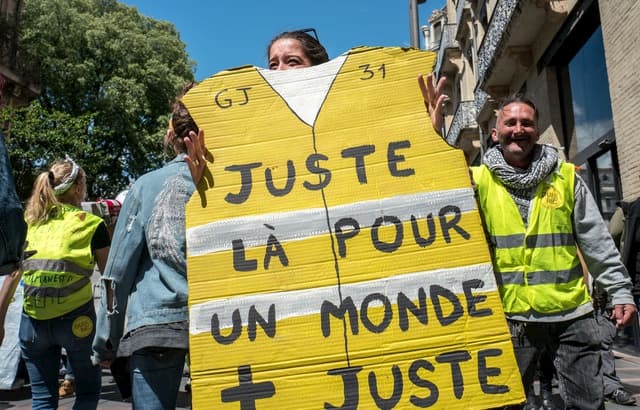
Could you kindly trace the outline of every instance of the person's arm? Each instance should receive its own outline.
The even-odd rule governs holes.
[[[6,276],[0,289],[0,345],[2,344],[4,337],[4,325],[7,312],[12,299],[22,276],[22,270],[19,269]]]
[[[95,254],[96,262],[101,273],[102,273],[106,270],[106,266],[110,249],[110,247],[103,247],[105,248],[98,249],[94,252]]]
[[[418,80],[419,85],[425,104],[426,110],[429,115],[434,129],[438,134],[442,136],[443,115],[444,109],[444,103],[448,100],[448,96],[443,93],[447,80],[445,76],[442,76],[438,81],[437,85],[434,84],[434,72],[425,76],[423,75],[419,75]]]
[[[144,229],[139,222],[139,208],[140,202],[133,188],[129,193],[120,213],[116,226],[101,280],[101,298],[97,314],[96,332],[93,343],[93,362],[97,364],[114,358],[120,340],[123,335],[128,298],[135,281],[140,258],[146,243],[144,239]],[[100,256],[95,252],[99,267],[102,262],[99,261],[106,255]]]
[[[103,221],[98,227],[94,233],[91,244],[92,252],[96,261],[96,263],[101,274],[105,272],[106,265],[111,243],[111,237],[112,235],[109,230],[105,221]]]
[[[589,271],[596,281],[606,292],[611,298],[611,302],[614,307],[612,318],[616,323],[617,328],[629,325],[636,314],[636,307],[631,292],[631,280],[626,269],[622,263],[620,255],[592,196],[583,180],[576,174],[575,202],[573,219],[577,242]]]
[[[618,206],[615,211],[610,220],[608,226],[608,230],[612,237],[617,248],[620,250],[622,249],[621,244],[621,239],[623,234],[625,221],[623,212],[622,207]]]

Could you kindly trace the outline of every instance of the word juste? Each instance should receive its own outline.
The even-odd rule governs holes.
[[[484,395],[504,395],[510,391],[510,386],[492,383],[492,378],[500,376],[504,371],[499,367],[491,366],[491,362],[497,362],[503,354],[502,349],[491,348],[472,352],[467,350],[447,351],[434,356],[435,361],[421,358],[412,361],[404,371],[407,376],[403,376],[403,366],[394,363],[388,372],[384,369],[368,370],[361,366],[332,369],[326,372],[328,376],[341,378],[343,387],[342,405],[324,402],[324,410],[351,409],[358,409],[361,404],[370,402],[367,398],[360,396],[368,393],[378,409],[389,409],[410,407],[425,408],[435,406],[444,395],[443,401],[452,401],[451,392],[457,400],[463,399],[466,385],[478,385]],[[254,382],[250,364],[238,367],[239,385],[223,389],[221,393],[221,401],[225,403],[239,402],[242,409],[255,409],[258,401],[272,404],[279,398],[276,384],[269,380]],[[445,377],[448,372],[449,381],[439,380],[440,385],[427,376],[440,373]],[[368,389],[362,389],[359,385],[364,384],[366,378]],[[389,395],[389,382],[393,387]],[[323,408],[320,402],[315,408]]]
[[[266,189],[272,197],[281,197],[290,193],[294,188],[297,177],[297,170],[293,160],[287,160],[286,164],[287,170],[286,183],[280,187],[275,187],[273,171],[271,167],[263,167],[263,162],[256,162],[230,165],[225,167],[225,171],[239,173],[240,179],[240,190],[236,193],[229,192],[225,197],[225,201],[231,204],[242,204],[248,200],[253,190],[254,172],[263,172]],[[318,181],[304,180],[301,185],[308,191],[317,191],[323,189],[331,182],[332,176],[331,170],[322,166],[322,162],[330,160],[327,155],[320,153],[312,153],[306,157],[305,167],[308,172],[318,177]],[[392,177],[407,177],[415,174],[415,168],[400,168],[400,163],[406,161],[406,157],[397,151],[411,147],[410,141],[406,140],[389,142],[387,147],[386,160],[389,173]],[[356,178],[360,184],[367,184],[367,157],[375,153],[376,145],[363,145],[348,148],[341,150],[341,159],[353,159]]]

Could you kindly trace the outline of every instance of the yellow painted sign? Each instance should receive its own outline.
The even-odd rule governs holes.
[[[250,66],[218,73],[190,91],[183,99],[204,135],[215,162],[209,165],[210,176],[187,205],[187,228],[192,392],[193,408],[260,409],[490,408],[525,400],[463,152],[448,146],[431,128],[417,84],[417,75],[433,66],[434,54],[417,50],[362,47],[319,66],[289,71],[270,71]]]

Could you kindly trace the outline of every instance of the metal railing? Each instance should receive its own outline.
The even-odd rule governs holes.
[[[451,145],[457,145],[461,132],[466,129],[472,129],[477,128],[476,115],[476,106],[474,101],[460,101],[457,107],[450,127],[447,133],[446,140]]]
[[[455,37],[456,25],[452,24],[445,24],[443,27],[440,40],[440,47],[439,47],[435,71],[440,77],[441,73],[442,75],[441,70],[446,58],[446,53],[448,49],[456,48],[459,49],[460,47],[458,42]]]

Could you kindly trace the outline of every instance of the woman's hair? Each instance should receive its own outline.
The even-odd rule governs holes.
[[[56,214],[63,204],[68,204],[77,205],[83,198],[78,198],[79,193],[84,195],[86,189],[82,189],[80,192],[76,189],[71,189],[79,184],[86,185],[86,176],[84,170],[75,163],[71,158],[67,157],[66,159],[54,162],[48,171],[45,171],[39,174],[35,181],[31,196],[28,201],[25,212],[25,219],[28,224],[35,224],[44,223]]]
[[[186,147],[184,143],[184,138],[188,136],[190,131],[198,132],[198,127],[185,106],[180,99],[192,88],[197,84],[194,82],[190,82],[183,88],[181,93],[177,96],[176,100],[173,104],[169,129],[165,136],[164,141],[165,150],[169,152],[169,147],[172,147],[180,153],[186,152]]]
[[[267,58],[269,58],[272,45],[277,41],[281,39],[294,39],[299,41],[306,56],[310,61],[313,66],[321,64],[329,61],[328,53],[318,40],[304,31],[298,30],[294,31],[289,31],[280,33],[271,40],[267,48]]]

